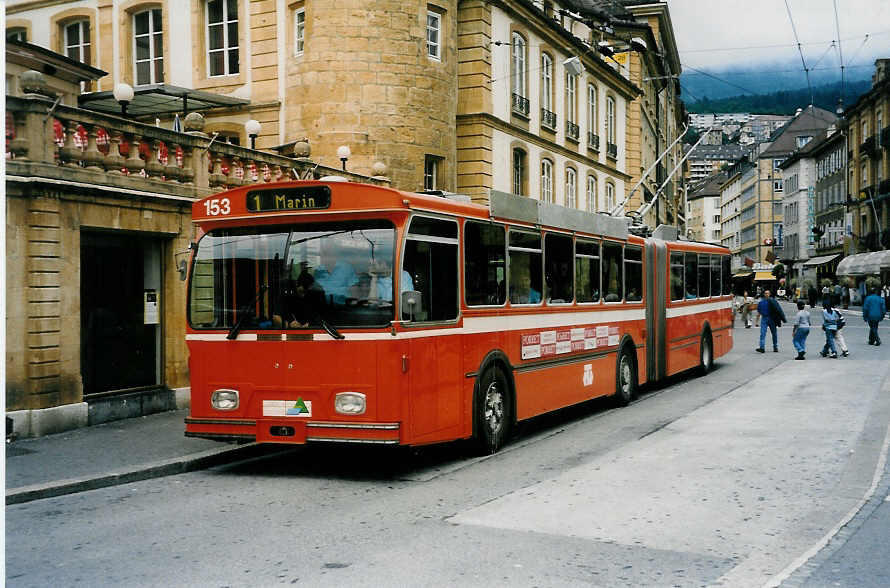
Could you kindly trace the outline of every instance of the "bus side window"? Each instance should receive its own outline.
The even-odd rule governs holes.
[[[687,253],[685,256],[685,271],[684,282],[685,292],[684,299],[694,299],[698,297],[698,270],[697,255],[693,253]]]
[[[420,293],[420,308],[414,310],[412,317],[402,308],[402,318],[417,321],[444,321],[456,319],[458,312],[458,252],[457,223],[453,221],[423,217],[414,217],[411,222],[405,246],[403,269],[412,279],[414,290]]]
[[[638,247],[627,246],[625,249],[625,283],[626,293],[625,300],[633,302],[642,300],[643,275],[642,258],[642,250]]]
[[[603,252],[602,265],[603,276],[602,281],[605,294],[604,302],[620,302],[623,298],[623,272],[622,245],[608,242],[603,244]]]
[[[576,270],[576,298],[579,303],[600,302],[600,246],[599,242],[577,239],[576,244],[575,260]]]
[[[505,230],[503,226],[473,221],[467,221],[464,226],[464,267],[465,298],[467,306],[488,305],[501,305],[505,303],[506,291],[504,285],[506,270],[506,245]]]
[[[539,304],[542,299],[542,268],[541,237],[539,233],[512,230],[509,234],[509,264],[510,302],[514,304]]]
[[[698,254],[698,297],[703,298],[710,296],[710,256],[703,254]]]
[[[710,255],[710,280],[711,284],[710,293],[712,297],[721,296],[721,259],[719,255]]]
[[[732,294],[731,265],[731,258],[727,255],[721,256],[722,264],[722,294],[727,295]]]
[[[684,299],[684,254],[681,252],[672,252],[670,256],[670,277],[671,301],[679,301]]]
[[[573,299],[573,275],[572,252],[572,238],[566,235],[548,234],[545,238],[545,250],[544,254],[545,266],[545,280],[547,303],[570,303]]]

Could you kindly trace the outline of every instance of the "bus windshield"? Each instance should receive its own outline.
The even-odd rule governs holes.
[[[336,337],[340,327],[386,326],[394,319],[393,300],[394,287],[392,273],[394,257],[395,228],[390,222],[379,220],[211,230],[199,241],[189,286],[189,320],[192,327],[198,329],[229,329],[231,339],[242,329],[269,330],[323,328]]]

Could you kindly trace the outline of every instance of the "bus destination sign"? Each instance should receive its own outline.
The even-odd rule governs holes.
[[[255,212],[292,211],[298,210],[327,209],[331,204],[331,192],[329,187],[324,185],[317,186],[305,186],[273,189],[251,190],[246,193],[246,206],[248,211]]]

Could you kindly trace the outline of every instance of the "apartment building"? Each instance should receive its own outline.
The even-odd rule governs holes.
[[[734,274],[743,264],[743,260],[740,255],[741,248],[740,231],[740,204],[742,169],[741,163],[732,167],[727,173],[727,178],[721,189],[720,207],[721,223],[720,231],[721,237],[721,245],[729,249],[732,255],[731,267]]]
[[[779,165],[783,178],[783,188],[781,200],[783,211],[782,219],[783,225],[781,254],[780,259],[786,267],[786,273],[791,280],[801,284],[805,268],[810,267],[821,260],[816,258],[813,243],[811,203],[815,195],[816,167],[814,152],[825,140],[829,131],[822,131]],[[828,128],[833,132],[834,125]]]
[[[836,269],[844,254],[855,254],[852,238],[852,214],[849,210],[849,194],[847,188],[847,140],[839,124],[837,128],[829,127],[824,137],[813,146],[811,154],[814,160],[815,173],[814,190],[809,202],[808,219],[809,228],[808,246],[816,251],[814,256],[804,264],[814,283],[826,278],[834,280],[836,276]]]
[[[721,243],[721,190],[727,179],[727,175],[723,173],[717,173],[704,180],[690,190],[686,197],[686,237],[692,240],[717,244]]]
[[[688,154],[689,172],[687,176],[689,181],[696,182],[701,180],[728,167],[743,157],[748,150],[742,146],[737,144],[708,145],[701,143],[693,151],[690,145],[684,146],[684,151]]]

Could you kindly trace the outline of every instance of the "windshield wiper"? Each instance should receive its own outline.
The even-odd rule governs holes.
[[[229,340],[235,339],[240,331],[244,321],[248,315],[247,313],[251,306],[253,306],[259,298],[268,287],[269,286],[263,285],[259,289],[253,299],[240,310],[238,318],[229,331],[226,338]]]
[[[317,317],[320,323],[323,328],[332,338],[337,339],[342,339],[346,338],[317,311]]]

